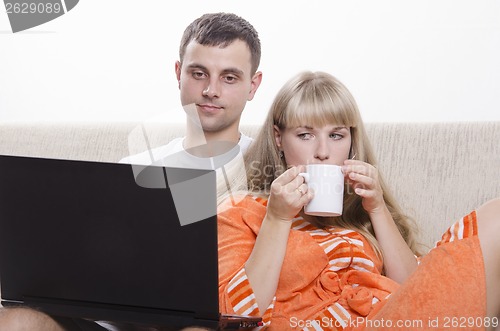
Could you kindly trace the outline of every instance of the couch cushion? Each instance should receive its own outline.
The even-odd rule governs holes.
[[[429,248],[439,239],[442,232],[457,219],[489,199],[500,196],[500,122],[466,122],[464,123],[367,123],[367,130],[378,159],[378,165],[387,183],[405,211],[417,221],[421,231],[420,241]],[[113,122],[99,123],[36,123],[18,122],[0,124],[0,154],[4,154],[112,162],[116,162],[125,156],[145,150],[147,146],[156,147],[184,134],[184,126],[179,124]],[[254,125],[242,125],[242,131],[249,136],[255,136],[261,127]]]

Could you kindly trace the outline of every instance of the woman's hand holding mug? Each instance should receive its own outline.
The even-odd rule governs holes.
[[[314,194],[308,189],[308,185],[304,182],[304,178],[299,174],[306,168],[303,166],[294,166],[287,170],[272,182],[267,209],[267,214],[272,218],[287,222],[291,221],[312,198]]]

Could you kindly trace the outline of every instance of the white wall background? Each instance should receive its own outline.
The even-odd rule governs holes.
[[[243,123],[262,123],[272,99],[282,84],[295,73],[304,69],[329,71],[345,83],[357,99],[365,121],[467,121],[500,120],[500,0],[307,0],[268,1],[202,0],[186,0],[173,2],[165,0],[82,0],[74,9],[58,19],[24,32],[12,34],[5,9],[0,4],[0,120],[145,120],[164,113],[174,122],[184,122],[174,71],[174,63],[178,58],[178,48],[182,31],[195,18],[206,12],[224,11],[237,13],[250,21],[260,33],[263,55],[260,69],[264,74],[264,79],[256,98],[248,104],[243,116]]]

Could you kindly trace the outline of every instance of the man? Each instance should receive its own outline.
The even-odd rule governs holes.
[[[166,145],[155,148],[148,147],[147,151],[124,158],[120,162],[133,164],[132,168],[138,185],[149,187],[165,187],[164,177],[157,173],[158,178],[152,178],[146,167],[152,164],[178,168],[217,169],[217,195],[219,202],[230,196],[235,203],[231,188],[238,171],[244,169],[242,155],[251,143],[251,139],[239,131],[240,118],[247,101],[252,100],[261,82],[262,73],[257,71],[260,61],[261,50],[257,32],[247,21],[233,14],[219,13],[203,15],[186,28],[181,41],[179,56],[180,60],[175,63],[175,70],[181,97],[181,102],[186,114],[186,137],[174,139]],[[179,220],[183,226],[213,215],[215,212],[212,206],[205,206],[206,210],[199,204],[198,209],[186,208],[182,212],[178,209]],[[190,198],[184,193],[172,192],[176,205],[181,205]],[[142,127],[137,130],[139,139],[150,140],[142,136],[146,130]],[[167,175],[169,182],[171,177],[167,167]]]
[[[261,82],[262,73],[257,71],[261,57],[260,42],[257,32],[247,21],[233,14],[220,13],[216,14],[205,14],[190,24],[186,29],[182,38],[179,52],[180,60],[175,63],[175,71],[180,91],[181,101],[187,116],[185,137],[175,139],[168,144],[121,160],[126,163],[150,164],[168,158],[170,163],[190,167],[215,169],[232,159],[226,155],[237,145],[243,153],[251,143],[251,139],[239,131],[240,118],[247,101],[252,100]],[[177,154],[174,159],[170,156]]]
[[[240,149],[244,151],[252,140],[239,132],[240,117],[247,101],[252,100],[261,82],[262,74],[257,71],[260,60],[260,43],[257,32],[247,21],[233,14],[219,13],[204,15],[192,22],[185,30],[180,47],[180,60],[175,63],[175,71],[179,86],[182,104],[187,114],[186,137],[176,139],[166,145],[150,151],[123,159],[122,162],[148,164],[163,160],[172,160],[171,155],[179,156],[172,162],[187,161],[186,167],[190,167],[194,161],[194,167],[214,169],[232,160]],[[93,322],[80,319],[54,318],[33,310],[22,308],[0,310],[0,330],[45,330],[49,331],[98,330],[156,330],[153,328],[143,328],[112,323]]]
[[[132,169],[139,185],[149,187],[153,183],[154,187],[165,187],[164,178],[158,174],[158,178],[150,178],[151,174],[144,167],[153,164],[178,168],[217,169],[217,195],[219,202],[228,196],[234,199],[231,190],[232,176],[237,176],[235,169],[243,169],[242,153],[248,148],[252,140],[239,131],[240,118],[247,101],[252,100],[262,80],[262,73],[257,70],[260,62],[261,48],[257,32],[247,21],[233,14],[219,13],[203,15],[188,26],[182,37],[179,54],[179,60],[175,64],[175,71],[180,91],[181,102],[186,114],[186,137],[176,138],[166,145],[155,148],[148,147],[147,151],[124,158],[120,162],[133,164]],[[183,226],[213,215],[214,211],[211,206],[206,206],[206,210],[188,209],[181,213],[178,209],[179,220]],[[184,195],[172,192],[176,205],[190,199]],[[148,136],[143,138],[144,128],[138,128],[138,138],[149,142]],[[167,168],[167,178],[171,179]]]
[[[260,43],[257,33],[249,23],[234,15],[228,14],[216,14],[203,16],[188,27],[181,41],[180,54],[180,61],[176,63],[175,68],[181,94],[181,102],[184,107],[196,107],[196,112],[188,113],[188,117],[186,131],[187,135],[183,147],[187,149],[202,145],[203,139],[198,129],[200,124],[209,147],[206,151],[192,150],[200,156],[211,156],[217,154],[216,145],[213,151],[211,147],[213,142],[228,142],[239,143],[244,150],[249,146],[249,138],[239,133],[239,124],[241,115],[247,101],[252,100],[261,82],[262,73],[257,71],[260,61]]]

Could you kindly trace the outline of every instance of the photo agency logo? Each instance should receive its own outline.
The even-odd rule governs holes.
[[[22,0],[18,1],[14,0],[3,0],[13,33],[23,31],[45,23],[55,19],[63,15],[72,9],[78,4],[79,0],[40,0],[36,1]]]
[[[129,156],[121,162],[131,164],[132,171],[136,184],[143,188],[154,189],[169,189],[177,214],[178,220],[181,226],[201,221],[213,216],[227,208],[240,202],[245,196],[242,192],[247,192],[245,164],[242,152],[238,143],[221,141],[208,143],[207,141],[190,149],[183,149],[183,138],[178,138],[168,142],[164,133],[178,131],[175,124],[171,124],[168,117],[169,111],[159,116],[144,121],[132,129],[128,136]],[[184,106],[184,110],[193,121],[197,123],[193,129],[196,137],[205,137],[195,105]],[[207,152],[213,150],[224,151],[210,157],[194,156],[201,151]],[[218,208],[217,199],[228,200],[232,202]]]

